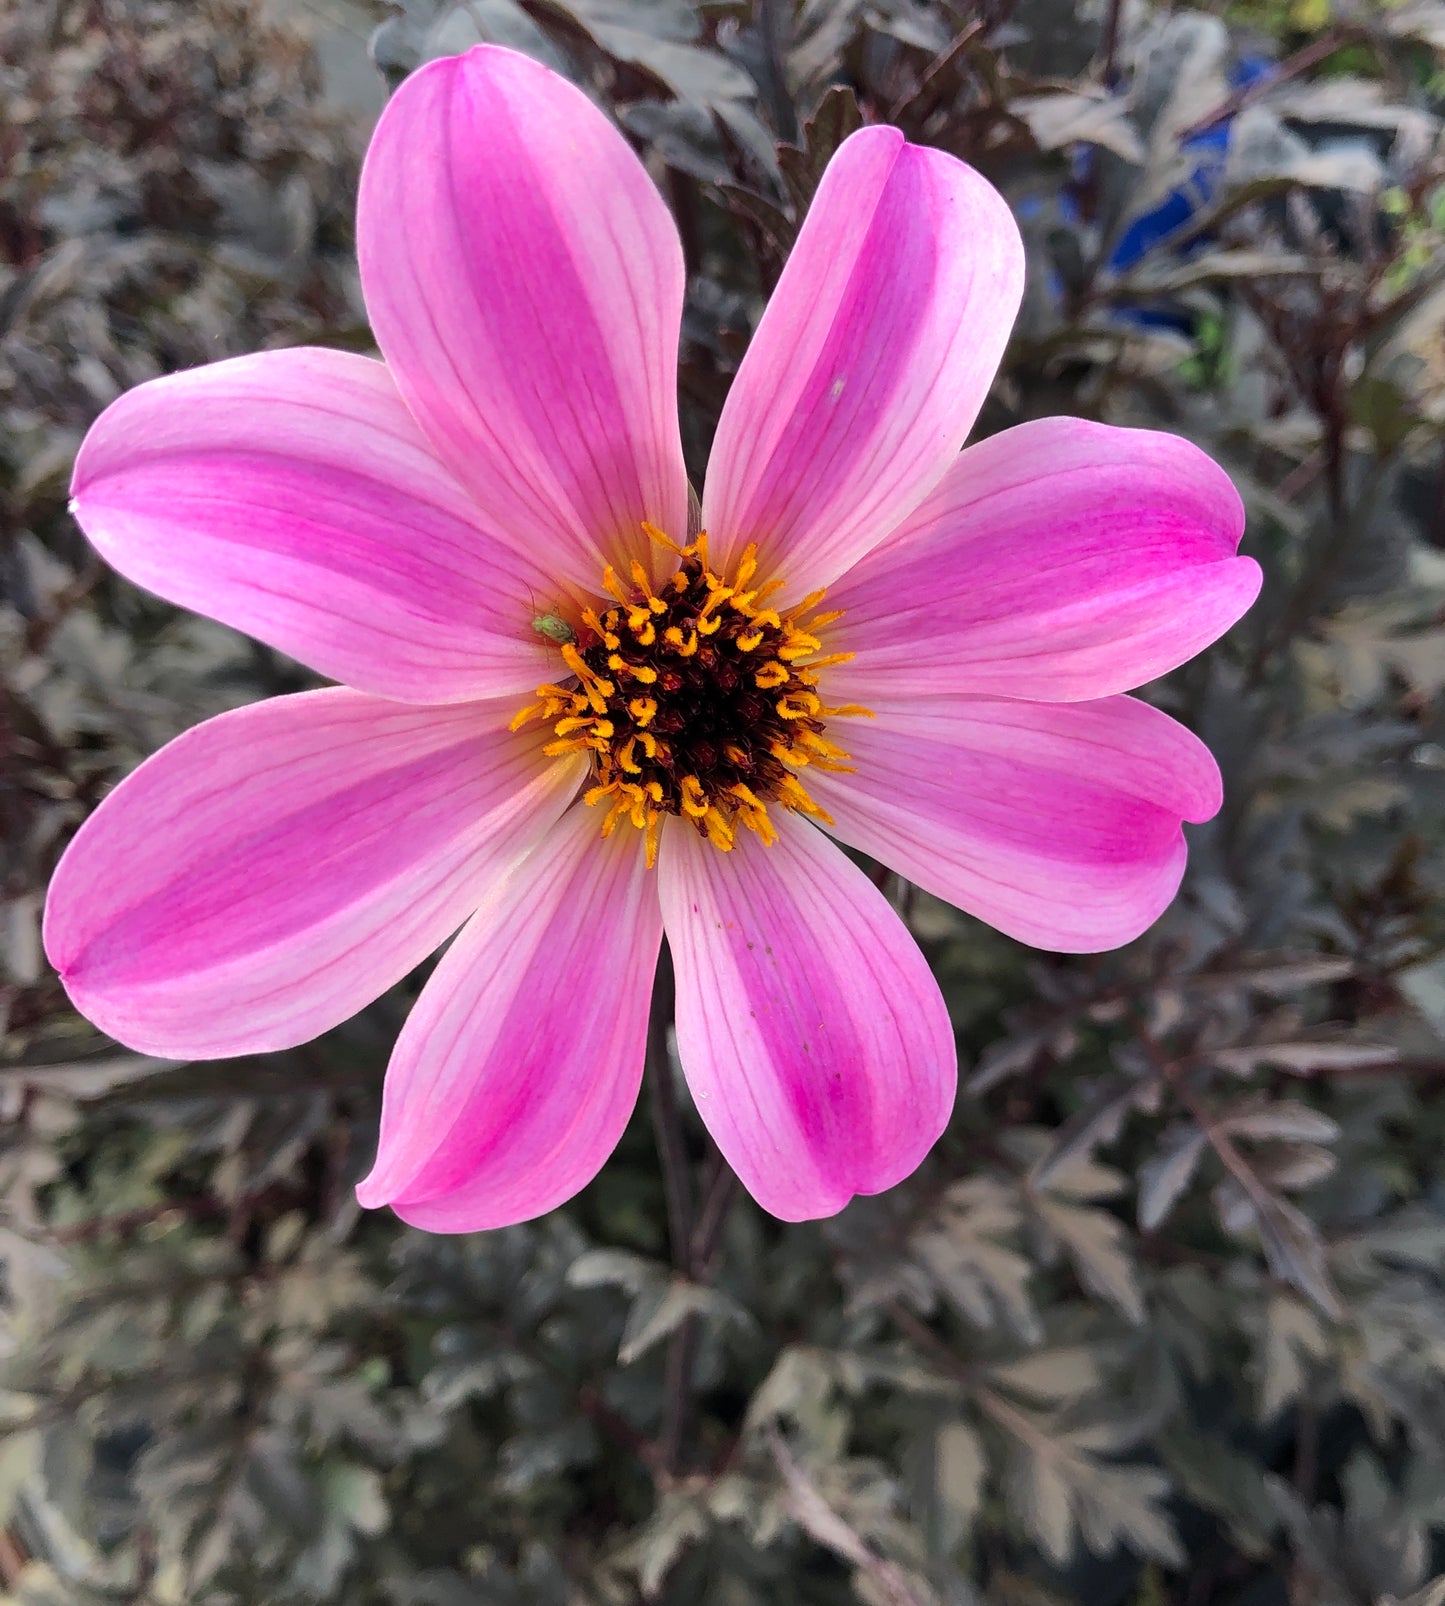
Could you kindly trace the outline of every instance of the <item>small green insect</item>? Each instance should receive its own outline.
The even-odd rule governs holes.
[[[567,620],[556,614],[549,613],[535,617],[532,622],[532,628],[540,635],[559,645],[575,644],[576,634],[572,626]]]

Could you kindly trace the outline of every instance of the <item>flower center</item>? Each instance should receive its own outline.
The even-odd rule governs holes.
[[[557,644],[572,682],[539,686],[536,701],[517,714],[513,730],[537,718],[552,724],[555,737],[543,750],[549,757],[588,752],[593,772],[584,802],[605,809],[603,836],[625,820],[646,832],[647,865],[654,865],[662,822],[667,814],[686,818],[719,849],[731,849],[741,825],[769,844],[777,838],[768,811],[771,804],[831,822],[808,793],[798,773],[809,767],[848,771],[847,754],[823,734],[827,719],[871,713],[857,705],[825,706],[818,690],[821,670],[853,655],[823,655],[820,632],[842,614],[818,612],[821,589],[782,613],[767,604],[783,582],[751,585],[758,568],[755,546],[747,546],[730,577],[709,567],[706,532],[682,548],[652,526],[644,526],[650,538],[677,554],[681,562],[668,581],[655,590],[643,565],[633,562],[629,583],[608,566],[601,583],[617,603],[603,612],[584,608],[576,625],[553,613],[533,621],[537,632]]]

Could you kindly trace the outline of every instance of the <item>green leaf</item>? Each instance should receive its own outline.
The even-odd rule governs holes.
[[[951,1551],[972,1527],[981,1507],[988,1464],[982,1441],[975,1429],[966,1423],[956,1420],[942,1424],[935,1435],[933,1465],[937,1508],[942,1520],[940,1537],[943,1549]]]
[[[358,1533],[374,1537],[385,1531],[390,1521],[389,1507],[383,1492],[381,1476],[376,1470],[351,1462],[334,1462],[327,1465],[322,1476],[323,1498],[328,1511]]]
[[[1162,1224],[1189,1186],[1208,1147],[1207,1135],[1195,1125],[1182,1123],[1169,1128],[1162,1147],[1139,1169],[1138,1222],[1143,1231],[1153,1231]]]
[[[914,1234],[913,1252],[947,1299],[974,1325],[988,1330],[1003,1321],[1031,1343],[1042,1334],[1029,1292],[1034,1267],[1026,1258],[1000,1240],[1015,1235],[1023,1222],[1017,1199],[989,1178],[972,1178],[951,1187],[929,1221]]]
[[[741,1328],[753,1326],[753,1320],[747,1311],[726,1295],[716,1290],[674,1278],[665,1288],[643,1290],[630,1310],[618,1353],[620,1365],[629,1365],[678,1328],[686,1320],[694,1316]]]
[[[1043,1225],[1063,1246],[1081,1282],[1089,1290],[1109,1302],[1131,1322],[1143,1323],[1146,1311],[1134,1260],[1129,1250],[1122,1221],[1105,1210],[1075,1205],[1041,1195],[1034,1202]]]

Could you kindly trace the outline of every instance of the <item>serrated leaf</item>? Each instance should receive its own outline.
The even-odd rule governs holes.
[[[1211,1050],[1210,1057],[1215,1064],[1237,1074],[1249,1074],[1262,1066],[1273,1066],[1303,1075],[1322,1070],[1349,1070],[1393,1063],[1400,1056],[1393,1046],[1333,1036],[1310,1037],[1302,1036],[1292,1040],[1251,1044]]]
[[[1047,1188],[1078,1159],[1089,1156],[1096,1147],[1112,1143],[1117,1139],[1130,1112],[1149,1100],[1153,1093],[1151,1084],[1134,1078],[1112,1084],[1097,1095],[1086,1107],[1068,1120],[1056,1135],[1052,1149],[1032,1170],[1032,1179],[1036,1187]]]
[[[1327,1314],[1336,1319],[1343,1317],[1344,1306],[1330,1276],[1325,1246],[1315,1225],[1297,1207],[1271,1194],[1267,1204],[1257,1212],[1260,1238],[1271,1269],[1277,1276],[1301,1289]]]
[[[889,1606],[935,1606],[931,1594],[925,1595],[921,1581],[917,1587],[895,1565],[878,1554],[827,1500],[814,1478],[796,1460],[780,1436],[774,1431],[769,1438],[772,1453],[785,1482],[788,1511],[804,1531],[825,1547],[854,1564]]]
[[[824,1405],[834,1386],[834,1369],[828,1356],[822,1351],[807,1346],[790,1346],[780,1355],[765,1379],[753,1394],[744,1421],[744,1433],[751,1433],[783,1417],[816,1412]]]
[[[638,1296],[629,1313],[618,1351],[619,1365],[629,1365],[695,1314],[739,1326],[750,1325],[752,1318],[738,1304],[719,1291],[677,1279],[660,1289],[648,1288]]]
[[[667,1280],[672,1274],[662,1263],[625,1251],[610,1249],[594,1249],[579,1255],[568,1267],[565,1280],[571,1287],[582,1288],[616,1286],[635,1296],[650,1285]]]
[[[1028,1289],[1034,1272],[1030,1261],[999,1239],[1016,1234],[1021,1220],[1017,1201],[991,1179],[971,1178],[950,1188],[930,1222],[914,1234],[912,1252],[940,1290],[970,1323],[988,1330],[1003,1320],[1027,1341],[1035,1343],[1041,1331]]]
[[[1016,97],[1009,109],[1023,120],[1040,148],[1051,152],[1081,142],[1104,147],[1132,164],[1144,162],[1144,146],[1130,117],[1128,102],[1120,97],[1071,91],[1060,91],[1052,94]]]
[[[323,1473],[322,1482],[323,1499],[328,1510],[361,1535],[374,1536],[384,1532],[390,1520],[389,1508],[383,1492],[381,1476],[375,1469],[348,1462],[328,1464]]]
[[[667,1575],[684,1550],[705,1535],[709,1526],[708,1512],[691,1490],[675,1488],[663,1491],[652,1514],[621,1553],[620,1561],[635,1573],[645,1598],[654,1599]]]
[[[1142,1323],[1146,1314],[1134,1263],[1127,1247],[1122,1222],[1104,1210],[1068,1204],[1042,1195],[1036,1201],[1036,1209],[1049,1231],[1062,1243],[1083,1286],[1112,1304],[1131,1322]]]
[[[1336,1251],[1344,1258],[1365,1268],[1378,1261],[1433,1271],[1445,1266],[1445,1218],[1425,1204],[1407,1206],[1381,1221],[1359,1228],[1340,1241]]]
[[[1010,1077],[1026,1071],[1046,1052],[1055,1047],[1059,1036],[1058,1029],[1051,1027],[1019,1032],[988,1045],[979,1056],[977,1063],[965,1087],[971,1095],[980,1096]]]
[[[972,1427],[960,1420],[944,1423],[936,1435],[934,1449],[934,1481],[939,1507],[948,1517],[942,1537],[945,1549],[952,1549],[972,1526],[981,1507],[987,1468],[987,1460],[981,1439]]]
[[[1254,1168],[1263,1185],[1274,1192],[1297,1192],[1306,1190],[1331,1175],[1337,1169],[1338,1157],[1334,1151],[1303,1144],[1286,1144],[1275,1146],[1255,1157]]]
[[[1094,1554],[1108,1554],[1117,1544],[1125,1544],[1137,1554],[1157,1559],[1173,1567],[1182,1567],[1187,1560],[1171,1520],[1158,1508],[1171,1492],[1170,1479],[1156,1467],[1100,1462],[1092,1466],[1089,1477],[1081,1483],[1077,1505],[1080,1531]]]
[[[1216,1113],[1214,1117],[1214,1126],[1233,1135],[1307,1143],[1329,1143],[1338,1139],[1341,1130],[1336,1122],[1321,1112],[1297,1102],[1280,1100],[1272,1102],[1250,1101]]]
[[[1163,1146],[1140,1168],[1138,1184],[1138,1223],[1143,1230],[1152,1231],[1162,1224],[1188,1187],[1208,1146],[1207,1135],[1195,1125],[1178,1125],[1166,1132]]]
[[[1267,1306],[1260,1375],[1260,1416],[1263,1421],[1272,1421],[1285,1406],[1301,1396],[1307,1382],[1307,1363],[1321,1359],[1328,1353],[1328,1344],[1317,1314],[1300,1300],[1284,1295],[1275,1295]]]
[[[1010,1513],[1036,1541],[1047,1557],[1058,1566],[1066,1565],[1073,1555],[1075,1531],[1071,1485],[1056,1459],[1043,1450],[1015,1441],[1010,1460],[1008,1491]]]
[[[1355,972],[1355,962],[1348,957],[1313,956],[1294,960],[1272,960],[1241,974],[1239,981],[1250,988],[1278,996],[1284,996],[1305,988],[1347,978]]]
[[[1234,279],[1253,281],[1270,276],[1296,276],[1316,274],[1322,271],[1319,264],[1299,254],[1236,249],[1204,252],[1183,263],[1149,258],[1135,271],[1122,278],[1114,288],[1115,293],[1134,293],[1153,296],[1176,293],[1199,286]]]
[[[1094,1352],[1083,1346],[1038,1351],[1013,1362],[990,1367],[990,1376],[1012,1392],[1025,1394],[1042,1403],[1064,1403],[1082,1398],[1092,1393],[1100,1383],[1099,1359]]]
[[[863,127],[864,119],[853,90],[846,85],[834,85],[823,97],[814,113],[803,125],[799,146],[778,146],[778,164],[797,218],[806,212],[827,165],[845,139]]]
[[[1249,1555],[1261,1559],[1267,1556],[1276,1525],[1264,1485],[1262,1469],[1255,1460],[1190,1424],[1165,1433],[1157,1443],[1161,1456],[1184,1496],[1226,1520],[1235,1543]]]
[[[472,1358],[444,1359],[429,1369],[423,1381],[425,1397],[441,1410],[453,1411],[469,1398],[486,1398],[515,1382],[536,1373],[536,1364],[521,1355],[497,1346],[492,1353]]]

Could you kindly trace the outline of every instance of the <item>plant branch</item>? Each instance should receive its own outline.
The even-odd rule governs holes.
[[[938,102],[945,76],[959,57],[983,31],[983,23],[976,19],[967,24],[933,60],[926,69],[912,93],[898,98],[889,109],[887,121],[898,122],[906,110],[916,122],[931,114]]]
[[[668,1034],[672,1024],[675,999],[675,985],[670,954],[664,942],[659,958],[647,1039],[646,1070],[655,1140],[662,1172],[672,1259],[679,1271],[688,1271],[692,1225],[692,1203],[687,1158],[668,1043]]]
[[[1367,36],[1364,29],[1352,25],[1342,25],[1285,58],[1268,77],[1240,87],[1220,101],[1211,111],[1176,136],[1180,143],[1205,132],[1235,115],[1281,84],[1306,73],[1339,50]]]
[[[646,1066],[655,1139],[662,1171],[672,1262],[679,1273],[690,1277],[693,1263],[693,1205],[689,1169],[668,1042],[675,1006],[675,982],[670,956],[665,944],[659,958],[649,1027]],[[662,1429],[656,1459],[663,1471],[674,1475],[679,1465],[690,1392],[696,1340],[695,1320],[685,1320],[673,1335],[667,1352]]]
[[[890,1606],[923,1606],[903,1571],[872,1548],[826,1500],[815,1482],[792,1455],[780,1435],[774,1429],[769,1438],[769,1448],[783,1481],[789,1513],[802,1529],[823,1546],[853,1565],[871,1581],[880,1597]]]
[[[764,48],[766,67],[763,96],[776,137],[781,141],[792,144],[797,142],[799,132],[796,113],[787,83],[785,26],[786,20],[778,0],[757,0],[756,15],[757,26]]]
[[[704,1194],[704,1201],[692,1236],[690,1268],[694,1281],[710,1283],[721,1246],[721,1238],[738,1186],[738,1179],[721,1155],[714,1150],[712,1171]]]
[[[717,1268],[722,1235],[737,1186],[737,1179],[715,1148],[700,1210],[695,1213],[689,1166],[667,1040],[675,1003],[675,984],[670,958],[665,947],[659,965],[649,1028],[647,1063],[655,1136],[663,1173],[672,1259],[677,1272],[696,1284],[710,1285]],[[662,1429],[655,1460],[665,1473],[675,1474],[681,1462],[701,1323],[695,1313],[684,1320],[673,1335],[667,1352]]]
[[[1105,86],[1110,89],[1115,88],[1118,78],[1118,53],[1122,0],[1108,0],[1100,47],[1102,61],[1101,74]]]

